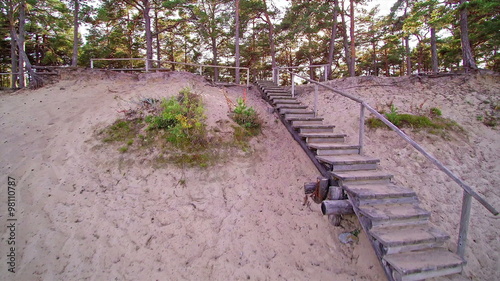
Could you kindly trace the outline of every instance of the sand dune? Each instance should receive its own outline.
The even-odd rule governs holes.
[[[228,120],[228,104],[221,89],[210,85],[201,77],[185,73],[152,74],[139,76],[104,72],[79,71],[64,75],[60,81],[37,90],[23,90],[0,96],[1,163],[0,173],[5,180],[10,176],[16,179],[16,273],[9,272],[4,253],[0,264],[0,279],[5,280],[329,280],[384,280],[385,276],[364,235],[356,245],[339,244],[338,234],[360,228],[354,218],[345,219],[342,229],[333,227],[321,216],[317,205],[303,206],[303,183],[315,179],[319,174],[298,146],[254,91],[248,92],[248,103],[257,110],[265,122],[262,136],[252,139],[249,151],[240,151],[207,169],[183,169],[170,165],[159,169],[148,162],[148,155],[120,154],[114,146],[103,146],[95,133],[121,116],[119,111],[130,106],[130,101],[143,97],[168,97],[176,94],[182,87],[190,86],[203,96],[209,126],[223,126]],[[243,92],[243,88],[228,88],[228,97],[234,102]],[[1,228],[1,252],[6,253],[8,230]],[[0,202],[0,219],[5,222],[7,218],[7,200]]]

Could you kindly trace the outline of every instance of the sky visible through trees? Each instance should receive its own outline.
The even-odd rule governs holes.
[[[473,70],[478,67],[498,71],[500,67],[499,47],[500,43],[500,0],[323,0],[319,1],[303,0],[239,0],[239,48],[236,48],[236,0],[228,0],[7,0],[0,3],[1,34],[0,45],[0,72],[15,72],[30,65],[41,66],[90,66],[90,58],[150,58],[156,60],[203,64],[213,64],[234,66],[238,60],[241,66],[251,68],[253,78],[270,77],[273,62],[278,66],[290,66],[332,63],[329,78],[359,75],[397,76],[410,74]],[[144,67],[141,62],[127,62],[100,63],[107,68]],[[2,85],[10,84],[21,85],[23,78],[2,76]],[[235,76],[226,70],[207,72],[216,79]],[[173,70],[195,71],[194,68],[167,65]],[[319,80],[320,73],[309,72],[304,74]]]

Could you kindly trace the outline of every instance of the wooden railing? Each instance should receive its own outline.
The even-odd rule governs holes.
[[[311,70],[318,68],[323,68],[323,75],[324,81],[327,81],[328,75],[328,68],[329,64],[319,64],[321,65],[316,65],[298,66],[284,67],[280,67],[273,69],[273,82],[277,84],[279,83],[279,72],[282,70],[289,72],[288,70],[299,69],[309,68]]]
[[[110,70],[125,70],[136,71],[143,70],[147,72],[157,70],[165,70],[167,69],[160,66],[169,64],[172,65],[182,65],[189,66],[198,67],[200,75],[203,75],[203,68],[214,68],[231,69],[235,69],[246,70],[247,73],[246,78],[246,83],[247,89],[250,85],[250,69],[245,67],[238,67],[219,65],[213,65],[199,64],[178,62],[170,61],[158,60],[150,59],[150,60],[143,58],[94,58],[90,60],[91,68],[94,68],[94,62],[97,61],[144,61],[144,68],[137,68],[115,69]],[[151,64],[147,62],[156,62],[159,67],[151,67]]]
[[[314,80],[299,75],[290,71],[284,71],[292,76],[292,96],[295,95],[295,84],[294,79],[297,77],[315,85],[315,97],[314,106],[315,113],[317,113],[318,87],[322,87],[340,95],[350,99],[360,104],[359,133],[359,137],[360,153],[362,153],[364,134],[364,128],[365,110],[367,110],[398,134],[401,137],[429,160],[455,182],[463,189],[463,195],[459,233],[457,244],[457,253],[460,257],[464,258],[466,244],[470,218],[472,198],[476,199],[480,203],[491,213],[496,216],[500,213],[481,196],[476,192],[469,185],[464,182],[441,162],[429,153],[421,146],[381,114],[360,98],[351,95],[338,90]]]

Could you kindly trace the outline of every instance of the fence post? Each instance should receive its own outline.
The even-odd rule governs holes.
[[[149,60],[147,59],[145,59],[145,68],[146,72],[149,72]]]
[[[91,69],[95,68],[94,67],[94,63],[93,65],[94,60],[92,58],[90,61]]]
[[[328,65],[324,65],[324,81],[326,82],[328,79]]]
[[[294,77],[294,73],[291,73],[291,90],[292,98],[296,97],[295,96],[295,86]]]
[[[315,83],[315,89],[314,87],[315,92],[314,101],[314,115],[316,118],[318,111],[318,84]]]
[[[362,102],[361,104],[360,111],[359,130],[359,153],[361,154],[363,153],[364,137],[365,123],[364,125],[365,113],[365,106]]]
[[[468,192],[464,190],[461,214],[461,217],[459,231],[459,236],[457,244],[457,254],[463,259],[465,255],[465,251],[468,233],[469,223],[471,210],[472,196]]]

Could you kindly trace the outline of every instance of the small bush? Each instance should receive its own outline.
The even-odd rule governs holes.
[[[101,134],[105,134],[103,141],[106,142],[111,142],[124,141],[127,139],[134,138],[136,130],[138,126],[137,126],[139,122],[136,120],[126,120],[120,119],[115,121],[112,125],[101,132]]]
[[[442,113],[440,109],[435,107],[434,107],[430,109],[430,112],[431,116],[442,116]]]
[[[203,145],[206,141],[206,126],[204,122],[205,118],[203,114],[204,110],[201,98],[197,95],[191,92],[190,88],[185,88],[179,92],[179,97],[173,97],[169,99],[164,99],[161,104],[162,110],[159,115],[146,117],[146,121],[150,124],[148,130],[166,130],[167,140],[177,146],[186,148],[195,145]]]
[[[241,126],[247,129],[256,129],[256,128],[260,129],[261,125],[261,122],[259,117],[256,111],[251,107],[247,106],[242,98],[238,98],[237,101],[238,105],[235,108],[233,112],[233,118],[237,124],[238,123]]]
[[[399,125],[400,117],[397,107],[395,107],[392,103],[391,108],[391,112],[385,114],[386,118],[392,123],[397,126]]]
[[[440,117],[441,111],[437,108],[431,108],[430,111],[431,112],[430,116],[415,115],[409,114],[402,114],[398,113],[398,109],[393,105],[391,105],[391,113],[385,113],[386,118],[390,121],[395,125],[402,128],[426,129],[437,130],[442,130],[446,129],[455,130],[463,130],[457,123],[451,120],[444,118]],[[376,118],[372,117],[366,120],[366,125],[370,128],[376,129],[377,128],[389,128],[382,121]]]

